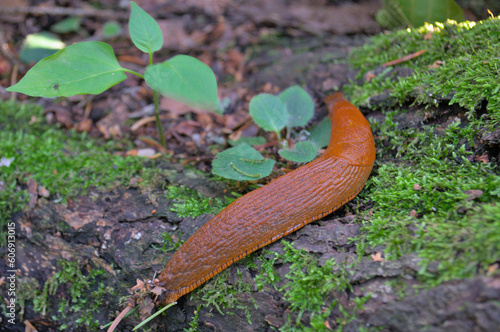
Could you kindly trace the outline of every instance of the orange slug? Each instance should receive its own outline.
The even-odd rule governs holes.
[[[159,299],[158,304],[167,304],[190,292],[222,271],[236,261],[302,227],[333,212],[351,200],[361,191],[369,176],[375,160],[375,146],[369,123],[358,109],[344,98],[340,92],[327,97],[325,101],[329,108],[329,116],[332,123],[331,139],[325,154],[308,164],[303,166],[236,200],[209,221],[187,240],[173,256],[159,276],[158,285],[165,288]]]

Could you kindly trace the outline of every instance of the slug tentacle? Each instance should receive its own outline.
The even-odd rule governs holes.
[[[369,124],[359,110],[351,104],[339,93],[325,99],[330,108],[330,118],[332,122],[332,133],[329,145],[324,155],[305,165],[236,200],[205,224],[183,244],[168,263],[159,277],[159,285],[166,289],[158,302],[166,304],[175,301],[181,296],[191,291],[236,261],[256,250],[273,242],[313,221],[321,218],[333,212],[352,199],[360,192],[367,180],[375,160],[375,148]]]

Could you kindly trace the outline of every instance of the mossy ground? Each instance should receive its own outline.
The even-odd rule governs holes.
[[[96,282],[105,275],[104,270],[91,270],[88,275],[83,275],[78,263],[74,262],[62,260],[58,262],[60,270],[49,279],[45,283],[42,290],[37,290],[32,295],[34,306],[34,310],[41,313],[44,317],[57,304],[57,313],[51,317],[55,320],[63,320],[69,315],[76,312],[79,318],[74,321],[75,325],[85,326],[89,330],[99,330],[99,321],[94,318],[101,306],[105,304],[109,296],[116,296],[116,292],[110,287],[106,287],[103,282]],[[57,292],[60,287],[65,287],[70,298],[54,299]],[[65,330],[70,329],[64,322],[58,329]]]
[[[370,43],[353,51],[350,58],[351,63],[359,72],[359,78],[385,63],[422,50],[426,50],[424,54],[397,66],[411,69],[412,74],[406,77],[397,77],[397,72],[388,67],[383,74],[377,75],[361,84],[349,85],[346,90],[355,104],[360,105],[366,104],[367,99],[389,89],[392,97],[401,104],[408,101],[431,106],[452,93],[450,104],[457,104],[469,111],[468,118],[478,117],[476,111],[480,109],[483,102],[487,103],[487,127],[494,128],[500,124],[500,87],[498,80],[500,73],[500,60],[498,56],[500,41],[497,34],[500,27],[500,16],[483,21],[458,23],[451,21],[442,24],[426,25],[420,28],[408,29],[381,35],[372,38]]]
[[[145,158],[133,157],[125,157],[113,154],[117,149],[117,144],[111,141],[106,143],[89,138],[86,134],[73,131],[68,132],[45,123],[42,108],[32,104],[22,104],[10,102],[0,102],[0,157],[11,160],[10,166],[0,166],[0,207],[1,233],[6,230],[5,224],[14,212],[21,210],[29,200],[28,196],[27,183],[29,178],[33,179],[38,185],[48,190],[50,195],[49,200],[64,201],[68,198],[87,193],[89,187],[105,189],[121,184],[126,186],[134,176],[140,176],[145,168]],[[2,242],[6,236],[0,236]],[[153,170],[155,165],[150,164]]]
[[[176,202],[171,209],[172,211],[177,213],[181,217],[196,217],[205,214],[217,214],[235,199],[227,198],[223,199],[215,198],[209,198],[205,197],[195,190],[181,186],[168,186],[166,197]]]
[[[399,31],[374,37],[371,43],[352,52],[350,60],[361,76],[383,63],[424,49],[428,52],[398,66],[412,69],[413,74],[403,78],[382,74],[361,85],[352,85],[347,89],[356,103],[363,104],[368,97],[387,91],[401,106],[410,102],[427,107],[436,107],[437,95],[442,100],[449,94],[454,95],[448,101],[450,105],[457,104],[464,109],[462,118],[456,117],[446,125],[423,125],[413,128],[400,128],[394,117],[406,109],[382,110],[387,115],[384,122],[372,121],[372,129],[376,138],[378,157],[375,170],[361,196],[372,200],[375,204],[367,221],[363,221],[363,234],[358,240],[358,252],[362,255],[365,246],[385,245],[385,257],[392,259],[411,252],[417,253],[423,260],[418,279],[431,287],[448,280],[472,277],[478,274],[485,274],[488,267],[499,259],[500,245],[500,180],[498,160],[478,161],[475,140],[486,130],[498,129],[500,118],[500,61],[498,57],[500,16],[480,22],[450,22]],[[432,273],[425,268],[430,262],[439,262],[438,272]]]
[[[27,185],[29,177],[50,193],[49,200],[63,203],[69,198],[87,194],[91,187],[98,190],[106,190],[118,185],[128,185],[132,177],[141,177],[143,187],[151,184],[163,170],[154,168],[154,163],[140,157],[124,157],[113,153],[124,148],[115,142],[102,142],[73,131],[66,131],[45,123],[42,107],[27,103],[0,102],[0,157],[10,161],[9,165],[0,166],[0,245],[4,245],[7,222],[11,220],[13,214],[27,208],[29,197]],[[76,262],[60,261],[58,271],[45,284],[39,285],[34,278],[19,278],[19,304],[23,313],[27,301],[33,300],[34,310],[43,314],[49,313],[64,321],[66,313],[78,318],[74,323],[91,330],[98,329],[98,323],[94,318],[97,308],[107,301],[107,297],[114,292],[96,281],[103,271],[93,271],[83,274]],[[68,298],[55,295],[58,289],[67,289]]]

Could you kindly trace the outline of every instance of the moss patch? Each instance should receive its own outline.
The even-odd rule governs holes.
[[[458,104],[468,110],[471,118],[483,102],[487,101],[488,116],[491,121],[488,125],[492,128],[500,124],[500,85],[498,84],[500,75],[500,59],[497,54],[500,44],[498,33],[500,26],[500,16],[483,21],[458,23],[451,21],[442,24],[428,25],[418,28],[402,30],[387,34],[382,34],[372,38],[370,43],[353,51],[349,60],[355,68],[360,70],[358,78],[362,77],[369,71],[373,71],[374,77],[361,84],[354,84],[345,88],[355,104],[365,105],[368,98],[388,90],[398,103],[414,101],[420,104],[432,105],[452,94],[449,104]],[[385,63],[422,50],[427,50],[424,54],[404,63],[384,69],[379,66]],[[397,77],[402,68],[407,68],[411,74],[405,77]]]
[[[285,291],[285,298],[290,304],[290,309],[299,313],[295,322],[289,318],[286,325],[281,328],[282,331],[327,331],[334,327],[339,331],[356,317],[356,312],[364,309],[363,305],[369,300],[370,295],[359,297],[353,299],[354,305],[349,308],[343,306],[338,299],[328,300],[335,296],[336,292],[352,291],[352,286],[349,280],[350,272],[355,267],[356,263],[346,264],[337,264],[334,259],[327,260],[323,266],[319,266],[317,259],[303,250],[296,250],[290,243],[283,241],[285,252],[281,258],[287,263],[291,263],[289,273],[285,276],[290,282],[281,289]],[[301,322],[301,318],[304,313],[310,313],[309,326],[304,326]],[[334,326],[327,327],[325,323],[330,318],[334,318]]]
[[[77,313],[79,317],[75,320],[76,326],[84,326],[91,330],[99,330],[99,322],[93,318],[98,311],[99,307],[104,304],[109,296],[117,296],[110,287],[105,287],[103,283],[97,283],[98,277],[104,274],[104,270],[91,270],[88,275],[82,274],[79,265],[74,262],[61,260],[59,263],[60,271],[55,274],[45,282],[43,290],[34,293],[33,301],[35,311],[40,313],[44,316],[49,313],[53,314],[52,318],[57,320],[62,318],[66,318],[69,314]],[[58,291],[66,287],[69,298],[60,298]],[[54,302],[54,297],[58,298],[57,310],[55,310]],[[60,330],[66,330],[69,326],[61,325]]]
[[[461,128],[455,124],[449,125],[440,136],[429,126],[409,131],[394,129],[395,124],[389,116],[384,123],[373,125],[374,132],[380,135],[377,144],[380,151],[395,149],[398,159],[398,163],[379,161],[377,172],[370,179],[362,195],[373,200],[375,204],[367,221],[363,221],[363,234],[358,240],[358,253],[362,255],[366,249],[381,245],[385,246],[385,256],[393,259],[415,251],[423,260],[418,279],[430,287],[448,280],[466,278],[485,273],[488,266],[498,260],[500,249],[500,207],[497,203],[500,197],[500,175],[493,164],[478,162],[471,158],[472,152],[467,150],[462,142],[467,141],[471,131],[468,126]],[[439,262],[438,272],[429,272],[427,266],[432,262]]]
[[[229,198],[222,199],[216,198],[209,198],[192,189],[187,188],[184,186],[168,186],[166,197],[169,199],[176,201],[170,211],[176,212],[181,217],[196,217],[205,214],[217,214],[235,199]]]
[[[116,149],[115,142],[104,143],[90,138],[84,134],[73,131],[67,132],[44,123],[43,111],[41,107],[31,104],[22,104],[10,102],[0,102],[0,157],[10,161],[10,166],[0,166],[0,216],[1,224],[0,245],[4,245],[6,225],[4,224],[14,212],[21,210],[29,200],[28,196],[27,183],[29,178],[33,179],[38,185],[49,191],[51,200],[62,201],[69,197],[86,193],[89,187],[108,188],[120,184],[127,185],[132,177],[141,175],[146,159],[138,157],[124,157],[112,154]]]
[[[429,286],[448,280],[471,277],[485,273],[488,266],[499,259],[500,243],[499,219],[500,177],[498,168],[492,163],[478,162],[475,157],[474,140],[485,130],[496,128],[500,123],[500,61],[498,57],[500,16],[480,22],[457,23],[450,20],[444,24],[426,25],[420,28],[403,30],[373,37],[371,43],[352,51],[350,61],[359,71],[360,78],[370,71],[376,75],[361,85],[350,85],[347,90],[357,104],[362,104],[370,97],[388,90],[393,99],[402,104],[411,100],[429,106],[447,98],[450,104],[458,104],[466,110],[466,118],[456,118],[444,127],[425,125],[418,128],[403,128],[394,119],[402,110],[387,111],[385,122],[372,121],[372,129],[376,138],[378,157],[376,169],[361,195],[374,201],[375,205],[363,225],[363,234],[358,240],[358,252],[362,256],[367,248],[384,245],[386,258],[395,258],[414,251],[423,259],[418,280]],[[412,74],[405,77],[396,76],[402,71],[390,68],[375,70],[378,65],[424,49],[425,53],[416,58],[398,65],[411,70]],[[426,269],[431,262],[439,262],[437,272]],[[477,111],[485,104],[487,113],[481,116]]]
[[[249,308],[245,305],[241,303],[237,296],[237,294],[250,292],[252,286],[242,281],[242,273],[237,269],[237,276],[238,278],[234,284],[228,284],[228,270],[226,269],[214,277],[201,288],[195,291],[192,296],[198,298],[206,306],[214,306],[222,315],[227,314],[232,315],[235,313],[230,309],[241,309],[245,314],[248,323],[251,324],[251,316]]]

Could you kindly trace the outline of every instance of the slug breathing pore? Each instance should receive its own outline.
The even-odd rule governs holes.
[[[315,160],[251,192],[236,200],[205,224],[184,243],[173,256],[159,276],[158,286],[165,288],[156,304],[167,304],[190,292],[235,262],[255,251],[299,229],[309,223],[330,214],[351,200],[361,191],[369,176],[375,160],[375,146],[369,123],[358,109],[344,98],[340,92],[327,97],[325,101],[329,109],[329,116],[332,123],[331,139],[325,153]]]

